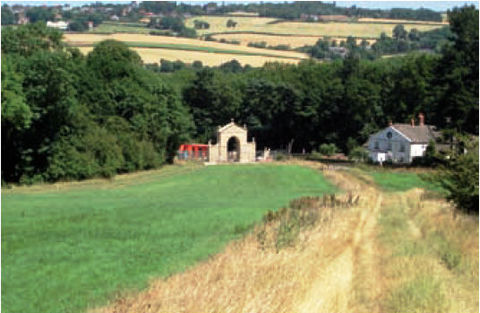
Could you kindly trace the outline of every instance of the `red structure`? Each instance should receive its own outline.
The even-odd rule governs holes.
[[[178,155],[179,159],[184,160],[206,160],[208,157],[208,145],[206,144],[182,144],[179,149],[178,151]]]

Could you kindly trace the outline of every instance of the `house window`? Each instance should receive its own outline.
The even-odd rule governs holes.
[[[375,149],[379,149],[379,145],[378,141],[375,141],[374,147]]]
[[[388,132],[387,134],[387,138],[390,139],[392,138],[392,132]]]
[[[388,144],[387,148],[388,146],[387,150],[390,151],[392,150],[392,144],[389,140]]]
[[[405,152],[405,145],[403,143],[400,145],[400,149],[399,152]]]

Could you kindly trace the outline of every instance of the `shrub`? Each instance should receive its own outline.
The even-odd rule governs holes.
[[[369,155],[367,150],[365,148],[361,147],[354,147],[350,152],[348,156],[349,159],[355,162],[365,162],[369,159]]]
[[[478,214],[479,210],[479,175],[478,168],[479,164],[478,143],[478,139],[468,139],[462,139],[467,153],[460,153],[454,156],[448,161],[447,165],[440,168],[437,174],[431,176],[427,179],[440,184],[447,193],[447,199],[453,202],[458,209],[464,212]]]
[[[230,27],[235,28],[237,24],[237,22],[233,21],[235,20],[229,19],[226,24],[226,25],[229,29]]]
[[[267,47],[267,43],[264,41],[260,42],[252,42],[248,43],[248,45],[246,46],[260,48],[265,48]]]
[[[338,149],[335,144],[331,143],[329,144],[321,144],[319,148],[319,152],[323,155],[330,156],[338,152]]]
[[[322,154],[321,154],[318,152],[314,150],[315,151],[312,151],[310,155],[306,158],[308,159],[306,160],[319,161],[323,158]]]

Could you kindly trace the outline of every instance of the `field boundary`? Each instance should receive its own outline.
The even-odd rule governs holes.
[[[129,47],[136,48],[159,49],[179,50],[188,51],[193,51],[207,53],[231,54],[234,55],[258,56],[279,58],[284,59],[303,60],[308,58],[295,57],[291,56],[284,56],[276,54],[260,53],[250,52],[246,52],[238,50],[232,50],[222,49],[210,47],[203,47],[185,44],[180,45],[174,44],[157,44],[153,43],[131,42],[123,42]],[[74,44],[69,44],[69,46],[74,47],[95,47],[95,44],[77,42]]]
[[[330,36],[322,35],[300,34],[282,33],[261,32],[249,31],[233,31],[231,32],[214,32],[203,35],[203,37],[207,36],[211,36],[233,34],[240,34],[263,35],[267,35],[281,37],[302,37],[323,38],[328,37],[343,38],[347,39],[349,37],[367,39],[373,40],[377,40],[378,38],[377,37],[363,36],[362,37],[358,36],[348,36],[334,35]]]

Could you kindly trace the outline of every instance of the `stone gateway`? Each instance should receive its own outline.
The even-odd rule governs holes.
[[[213,163],[235,162],[244,163],[255,162],[256,152],[256,145],[253,137],[251,142],[247,142],[247,130],[246,126],[242,127],[234,123],[233,118],[230,123],[222,127],[219,127],[217,131],[217,144],[212,144],[209,140],[208,147],[208,163]]]

